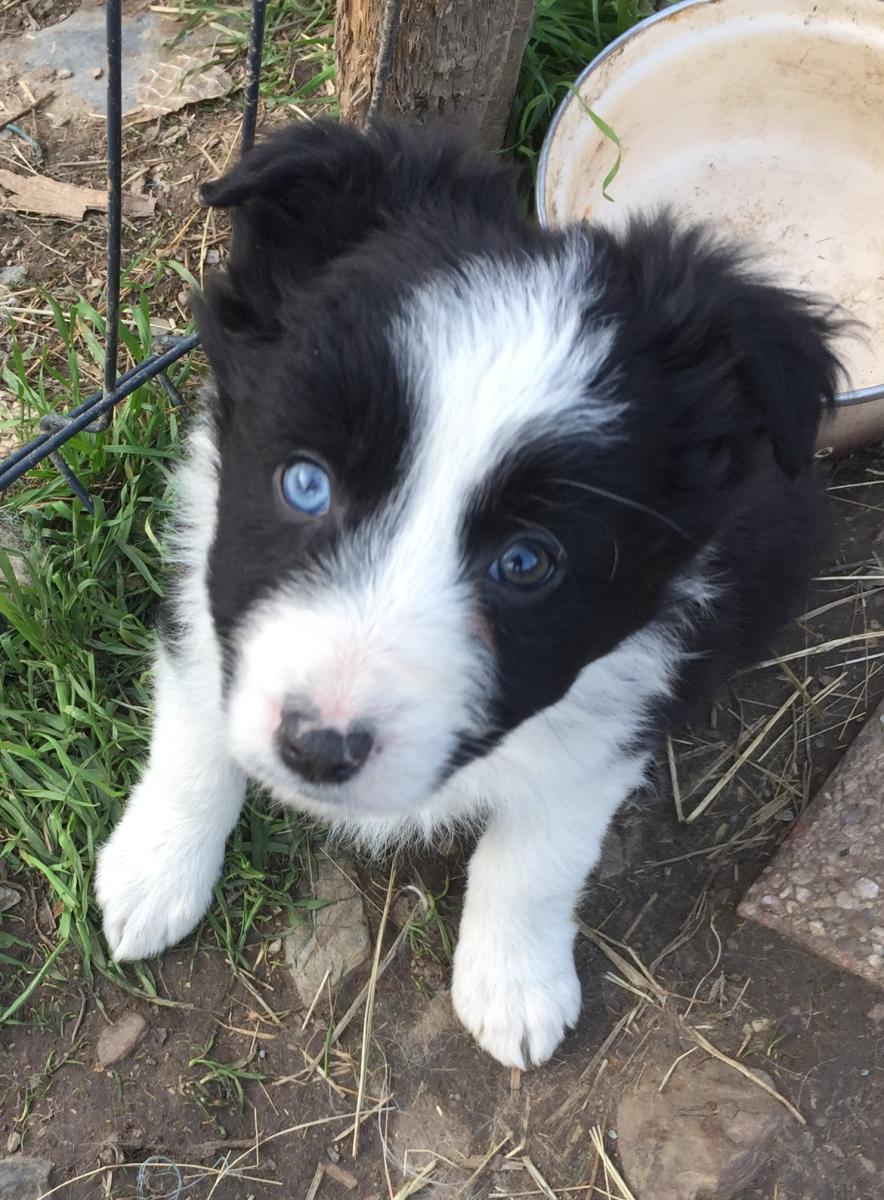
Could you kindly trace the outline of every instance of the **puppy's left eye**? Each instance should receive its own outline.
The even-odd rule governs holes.
[[[283,472],[281,478],[281,489],[286,502],[293,508],[309,516],[322,516],[328,512],[331,504],[331,481],[326,471],[317,464],[306,459],[293,462]]]
[[[490,567],[490,575],[494,581],[505,586],[525,591],[535,591],[553,580],[560,567],[562,555],[561,549],[552,541],[533,536],[521,538],[510,543]]]

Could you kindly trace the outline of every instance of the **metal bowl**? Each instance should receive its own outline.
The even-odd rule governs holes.
[[[555,227],[580,219],[617,227],[634,211],[666,206],[687,218],[704,220],[755,249],[761,262],[783,283],[835,299],[865,327],[865,337],[845,339],[839,346],[850,388],[839,395],[836,417],[824,427],[823,447],[839,450],[884,437],[884,0],[684,0],[646,19],[612,44],[586,67],[553,118],[542,148],[536,187],[537,210],[542,224]],[[605,198],[603,184],[617,159],[618,147],[594,122],[587,109],[602,119],[618,137],[623,157]]]

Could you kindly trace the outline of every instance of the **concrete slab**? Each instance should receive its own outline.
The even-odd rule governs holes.
[[[837,769],[830,776],[772,862],[748,892],[739,908],[740,914],[798,942],[840,966],[884,988],[884,704],[868,721]]]
[[[229,74],[218,62],[211,32],[201,28],[183,35],[182,25],[141,5],[129,4],[122,20],[122,99],[124,116],[134,120],[146,120],[200,101],[224,95],[234,84]],[[24,93],[17,87],[22,79],[36,99],[51,91],[52,99],[40,107],[54,117],[79,111],[90,117],[103,117],[106,111],[105,34],[105,6],[90,1],[56,24],[3,41],[0,47],[0,95],[10,94],[9,108],[20,109]]]

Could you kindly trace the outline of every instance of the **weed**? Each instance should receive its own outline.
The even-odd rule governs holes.
[[[420,902],[409,921],[407,939],[412,956],[429,958],[436,962],[440,961],[451,962],[453,950],[453,942],[449,926],[449,921],[444,911],[450,883],[448,876],[440,892],[434,893],[420,885],[419,890]]]
[[[650,0],[537,0],[534,23],[527,46],[508,129],[506,143],[512,153],[527,161],[533,174],[544,135],[555,109],[571,88],[578,74],[606,45],[654,10]]]
[[[262,1081],[269,1077],[259,1072],[247,1070],[249,1058],[230,1063],[222,1062],[210,1056],[215,1039],[213,1034],[205,1044],[201,1052],[188,1062],[188,1069],[199,1068],[201,1072],[195,1077],[181,1078],[180,1085],[182,1092],[196,1104],[205,1118],[222,1136],[226,1136],[226,1130],[219,1122],[219,1114],[226,1111],[241,1114],[245,1103],[245,1083]]]

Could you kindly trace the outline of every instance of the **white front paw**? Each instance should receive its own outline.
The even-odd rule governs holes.
[[[214,837],[203,835],[185,822],[164,824],[157,815],[153,823],[142,793],[137,813],[127,813],[99,853],[96,877],[96,894],[103,913],[104,934],[116,961],[148,958],[179,941],[195,927],[210,903],[214,884],[220,870],[223,847],[217,848]]]
[[[581,1005],[580,985],[574,966],[571,939],[548,939],[546,944],[535,938],[518,939],[510,928],[502,934],[492,926],[483,927],[481,921],[470,921],[466,912],[454,958],[452,1000],[457,1015],[482,1048],[504,1065],[523,1069],[547,1061],[567,1032],[577,1022]]]

